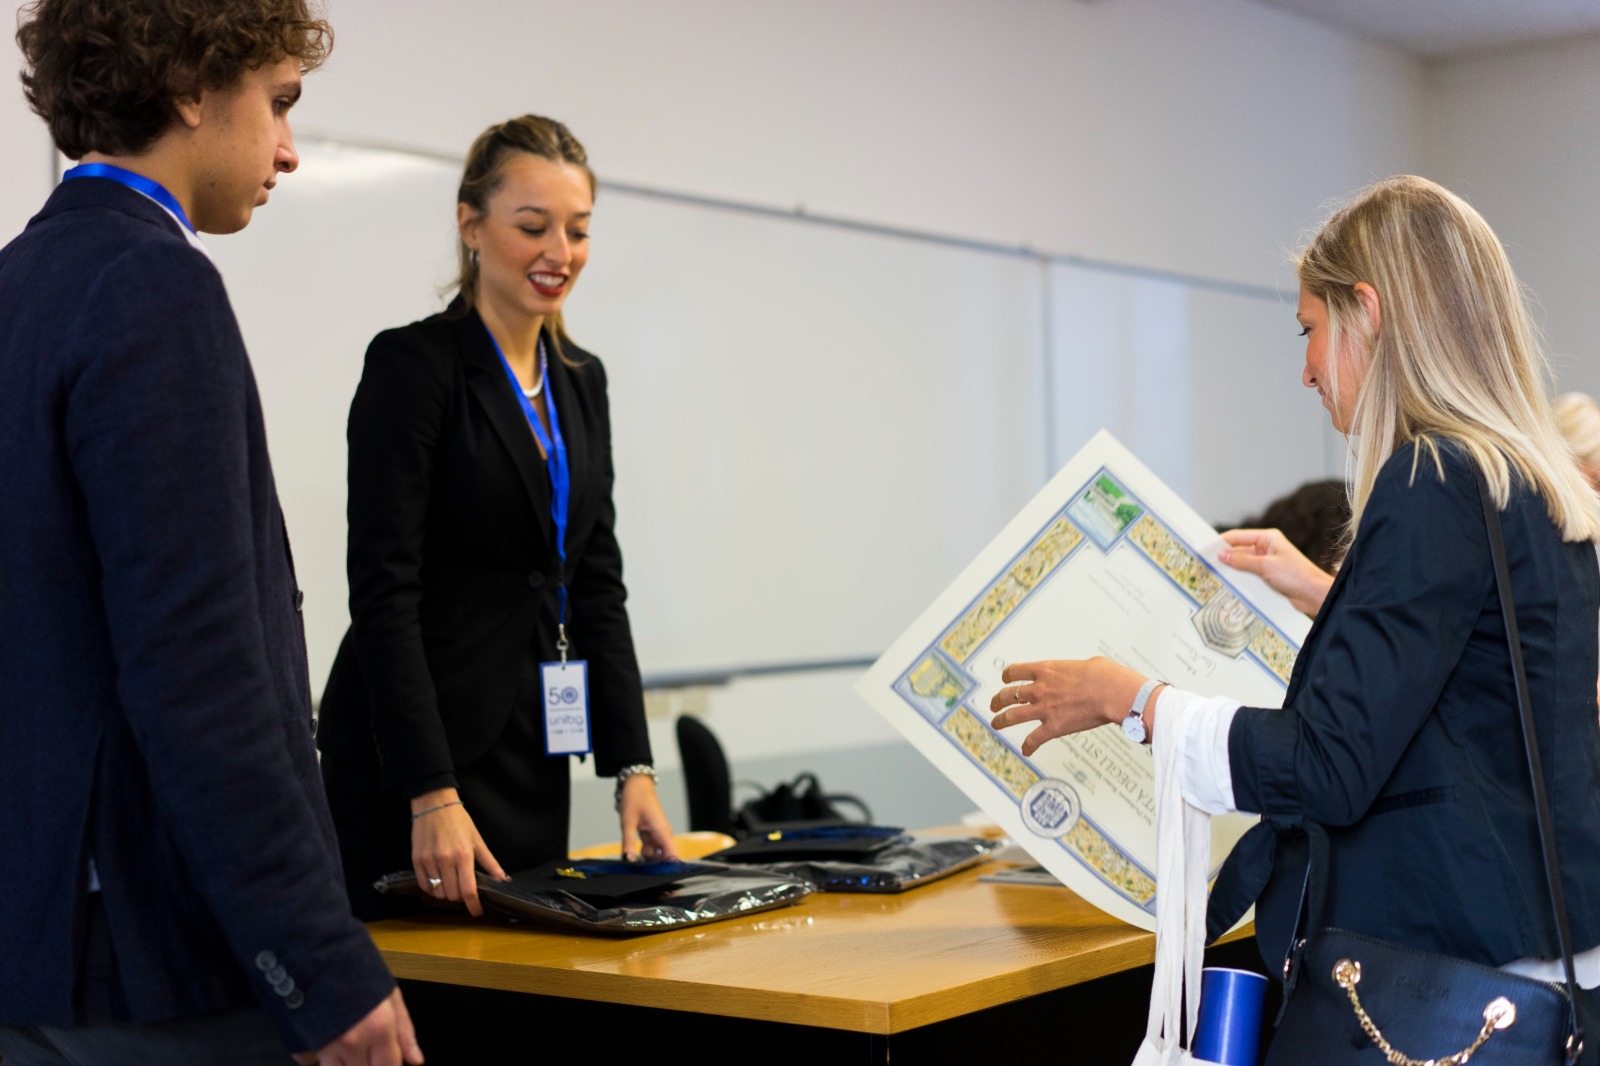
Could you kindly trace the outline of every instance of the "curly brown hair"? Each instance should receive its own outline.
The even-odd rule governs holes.
[[[1258,516],[1247,518],[1238,523],[1238,528],[1277,528],[1304,555],[1326,572],[1333,573],[1345,555],[1344,535],[1352,517],[1346,482],[1336,478],[1305,483],[1290,493],[1274,501]]]
[[[31,108],[46,120],[57,148],[73,160],[91,152],[118,155],[139,154],[156,141],[174,118],[173,99],[235,85],[245,72],[295,57],[306,72],[319,66],[331,51],[333,35],[328,23],[313,12],[307,0],[37,0],[23,8],[16,37],[24,56],[23,88]]]

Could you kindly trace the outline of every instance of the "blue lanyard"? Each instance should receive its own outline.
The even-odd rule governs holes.
[[[562,566],[558,581],[560,604],[559,634],[558,647],[565,662],[567,644],[564,627],[567,598],[565,579],[566,561],[565,542],[568,523],[570,496],[570,470],[567,451],[560,429],[553,386],[550,382],[547,366],[544,375],[546,383],[545,393],[551,431],[547,434],[532,401],[524,392],[495,338],[485,326],[513,391],[537,440],[544,450],[551,483],[551,513],[556,529],[556,545]],[[542,339],[538,345],[542,366],[545,362]]]
[[[195,230],[179,202],[165,187],[153,180],[111,164],[101,163],[80,164],[63,173],[63,181],[80,178],[98,177],[111,180],[135,190],[155,200],[174,214],[186,229],[194,234]]]

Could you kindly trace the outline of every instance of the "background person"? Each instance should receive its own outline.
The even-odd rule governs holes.
[[[1600,490],[1600,407],[1591,396],[1577,392],[1569,392],[1558,397],[1554,405],[1556,420],[1563,437],[1571,449],[1585,477],[1593,488]]]
[[[325,58],[332,33],[300,0],[43,0],[24,9],[19,30],[26,96],[64,154],[80,161],[21,235],[0,252],[0,730],[0,847],[11,873],[0,915],[0,1054],[7,1064],[284,1063],[291,1048],[302,1063],[422,1062],[395,984],[340,888],[334,834],[318,781],[300,606],[251,368],[221,279],[194,232],[237,232],[297,162],[287,116],[301,92],[301,73]]]
[[[1581,471],[1592,488],[1600,492],[1600,406],[1588,395],[1577,392],[1569,392],[1557,398],[1554,407],[1557,424]],[[1600,678],[1597,678],[1596,693],[1597,704],[1600,704]],[[1600,543],[1595,548],[1600,552]]]
[[[1238,528],[1278,529],[1294,547],[1320,569],[1331,575],[1335,572],[1343,555],[1342,539],[1351,517],[1347,486],[1341,479],[1321,479],[1304,483],[1289,493],[1274,500],[1258,515],[1246,518],[1237,523]]]
[[[322,703],[318,743],[356,913],[369,919],[405,908],[368,887],[381,875],[411,867],[421,884],[479,914],[474,866],[495,877],[567,854],[570,759],[547,754],[540,664],[559,660],[563,631],[573,659],[587,661],[589,715],[598,772],[619,777],[617,799],[625,855],[672,858],[671,830],[657,799],[614,520],[609,414],[604,366],[566,337],[559,312],[588,259],[588,233],[596,184],[582,147],[563,124],[526,115],[490,128],[471,146],[459,192],[460,292],[445,312],[374,338],[350,413],[349,569],[352,625],[337,655]],[[562,478],[570,481],[565,516],[559,516]]]
[[[1318,390],[1337,430],[1357,436],[1353,502],[1356,535],[1301,650],[1281,711],[1162,689],[1148,732],[1172,728],[1185,800],[1211,813],[1253,811],[1263,818],[1232,851],[1212,892],[1209,932],[1218,935],[1255,902],[1257,940],[1270,973],[1279,974],[1289,952],[1313,840],[1326,844],[1324,925],[1560,982],[1561,972],[1511,674],[1476,478],[1481,471],[1501,512],[1526,664],[1582,987],[1600,986],[1600,733],[1593,704],[1600,577],[1590,540],[1600,525],[1594,498],[1561,441],[1541,387],[1545,366],[1516,281],[1497,239],[1470,206],[1430,181],[1404,176],[1374,185],[1333,217],[1299,257],[1299,318],[1307,341],[1304,383]],[[993,702],[995,728],[1039,722],[1022,746],[1027,755],[1049,739],[1126,718],[1145,676],[1107,659],[1013,664]],[[1592,993],[1578,1004],[1595,1034]],[[1590,1037],[1583,1062],[1600,1059],[1600,1042]]]
[[[1343,538],[1351,517],[1347,487],[1341,480],[1327,479],[1307,483],[1271,503],[1261,515],[1240,521],[1238,528],[1223,532],[1222,539],[1229,545],[1219,556],[1224,562],[1260,576],[1307,616],[1315,617],[1343,554]]]

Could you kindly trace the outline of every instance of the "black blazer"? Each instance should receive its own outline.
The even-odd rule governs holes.
[[[1311,851],[1318,853],[1324,876],[1312,880],[1313,896],[1323,892],[1320,923],[1495,966],[1520,958],[1558,956],[1504,631],[1475,475],[1463,449],[1447,445],[1443,480],[1425,454],[1413,473],[1413,445],[1393,455],[1377,477],[1358,534],[1297,659],[1283,710],[1241,709],[1230,731],[1229,752],[1237,806],[1265,816],[1231,854],[1213,894],[1211,932],[1219,933],[1259,896],[1256,933],[1271,972],[1278,972],[1291,938]],[[1600,578],[1592,542],[1563,543],[1539,496],[1517,484],[1501,520],[1576,951],[1600,945],[1600,738],[1595,695]]]
[[[452,771],[485,753],[500,735],[515,704],[537,695],[523,680],[530,663],[557,658],[558,560],[547,470],[482,319],[457,301],[447,313],[379,334],[370,345],[349,421],[349,575],[352,624],[334,664],[320,709],[319,743],[329,755],[381,762],[380,787],[411,795],[453,783]],[[570,367],[550,353],[547,375],[572,467],[567,557],[569,656],[588,661],[592,735],[600,774],[650,760],[640,679],[626,610],[621,555],[614,533],[613,480],[605,370],[598,359],[569,344]]]
[[[298,597],[251,368],[219,274],[161,206],[108,179],[63,182],[25,232],[0,252],[0,850],[11,872],[0,914],[0,1024],[72,1025],[76,963],[86,908],[86,857],[94,860],[124,995],[133,1020],[148,1022],[260,1002],[292,1049],[320,1047],[354,1024],[390,992],[393,982],[341,889],[335,837],[319,782]]]

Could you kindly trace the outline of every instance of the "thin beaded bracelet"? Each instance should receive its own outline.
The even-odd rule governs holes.
[[[463,801],[459,800],[455,800],[419,811],[411,815],[411,821],[415,822],[423,816],[451,807],[456,806],[463,805]]]

